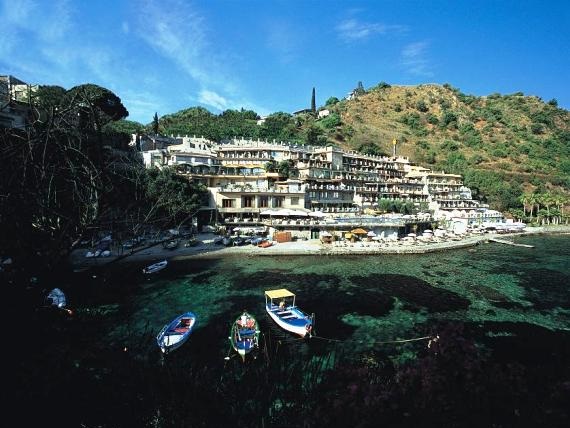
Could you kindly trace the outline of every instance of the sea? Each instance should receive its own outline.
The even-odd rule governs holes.
[[[322,361],[321,370],[370,356],[399,366],[414,360],[447,325],[461,325],[463,333],[499,361],[515,360],[530,365],[567,364],[570,351],[570,235],[534,235],[508,238],[532,248],[485,242],[475,247],[424,254],[400,254],[324,256],[217,256],[172,260],[166,269],[151,275],[141,274],[146,263],[122,262],[85,272],[61,274],[57,285],[66,292],[73,317],[45,317],[43,329],[32,343],[22,344],[16,372],[21,380],[16,397],[26,400],[35,395],[42,399],[48,412],[58,396],[74,403],[73,426],[125,426],[119,421],[98,420],[97,402],[106,409],[111,405],[103,397],[113,384],[131,391],[120,396],[127,402],[139,400],[143,402],[156,393],[143,379],[156,367],[173,374],[183,369],[197,375],[210,369],[224,376],[243,372],[244,364],[232,353],[228,339],[231,323],[244,310],[256,315],[261,327],[261,351],[255,356],[259,361],[279,355],[296,362]],[[300,339],[278,328],[264,312],[264,291],[285,288],[294,293],[298,307],[315,317],[315,338]],[[197,314],[197,325],[188,342],[166,358],[159,351],[154,337],[166,323],[187,310]],[[132,371],[139,377],[135,386],[116,373]],[[118,415],[121,410],[111,409],[108,414]],[[175,394],[179,385],[168,392]]]

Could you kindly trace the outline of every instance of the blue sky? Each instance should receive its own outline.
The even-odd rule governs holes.
[[[87,1],[55,0],[0,0],[0,74],[11,74],[29,83],[60,85],[68,89],[80,83],[95,83],[116,92],[130,112],[129,119],[149,124],[156,110],[160,116],[199,104],[216,113],[228,108],[247,108],[265,114],[309,107],[312,87],[316,87],[318,106],[331,96],[343,97],[361,80],[366,88],[385,80],[391,84],[449,83],[468,94],[481,95],[522,92],[549,100],[555,97],[562,108],[570,109],[570,1],[391,1],[289,0],[285,1],[211,0],[192,1],[174,0],[109,0]]]

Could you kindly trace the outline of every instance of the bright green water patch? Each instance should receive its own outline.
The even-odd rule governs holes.
[[[528,323],[551,330],[567,330],[570,326],[570,297],[569,238],[564,236],[525,237],[525,242],[536,246],[532,249],[485,243],[476,248],[417,255],[324,256],[282,257],[232,257],[203,261],[177,261],[171,274],[167,269],[162,277],[138,278],[137,291],[121,309],[108,333],[118,343],[127,340],[140,340],[144,336],[153,337],[162,326],[179,313],[190,309],[198,315],[197,331],[209,336],[213,347],[224,348],[229,323],[244,308],[257,315],[265,333],[271,328],[274,334],[279,330],[266,315],[264,309],[264,290],[286,287],[297,294],[297,304],[308,313],[315,313],[317,331],[320,336],[355,344],[355,351],[371,350],[370,343],[408,337],[440,321],[479,323],[489,322]],[[410,352],[406,347],[393,352]],[[315,348],[309,352],[323,352]]]

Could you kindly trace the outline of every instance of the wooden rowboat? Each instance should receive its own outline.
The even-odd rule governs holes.
[[[159,271],[165,268],[168,264],[167,260],[164,260],[157,263],[148,266],[144,268],[143,269],[143,273],[146,274],[151,274]]]
[[[272,290],[265,291],[266,305],[266,310],[270,317],[282,328],[303,337],[307,336],[311,337],[313,333],[314,315],[308,315],[295,305],[295,294],[285,289]]]
[[[231,346],[245,362],[246,355],[255,350],[258,349],[260,332],[258,323],[254,316],[245,311],[232,323],[230,331],[229,339]]]
[[[183,313],[170,322],[169,324],[165,325],[156,338],[158,345],[162,352],[166,354],[180,347],[184,343],[186,342],[193,330],[196,324],[196,317],[194,313],[190,312]]]

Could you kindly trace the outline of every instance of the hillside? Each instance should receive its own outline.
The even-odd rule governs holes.
[[[317,119],[310,112],[296,116],[281,112],[270,115],[261,126],[255,122],[259,117],[255,112],[246,110],[228,110],[216,116],[200,106],[160,117],[160,133],[203,136],[216,140],[234,137],[249,137],[316,145],[334,144],[344,149],[353,149],[372,154],[392,154],[392,139],[398,139],[397,154],[409,157],[414,162],[427,167],[463,175],[467,185],[473,188],[478,197],[489,202],[498,209],[521,208],[520,197],[523,193],[570,193],[570,112],[557,107],[556,99],[546,103],[537,97],[517,93],[509,95],[494,94],[483,97],[467,95],[449,85],[392,86],[383,82],[368,90],[360,89],[358,96],[351,100],[341,100],[331,97],[321,109],[327,108],[331,113],[328,117]]]
[[[398,138],[398,153],[408,156],[418,162],[430,164],[446,162],[454,152],[464,156],[468,165],[520,173],[530,173],[539,170],[548,175],[570,174],[568,159],[570,152],[570,112],[556,107],[556,102],[545,103],[536,97],[525,96],[520,93],[502,96],[498,94],[482,97],[469,96],[450,86],[424,85],[412,87],[380,85],[353,100],[340,102],[332,108],[340,113],[342,122],[341,133],[336,137],[340,142],[356,148],[365,143],[375,143],[384,151],[390,154],[392,138]],[[457,154],[450,159],[457,162]]]
[[[338,113],[341,123],[334,131],[327,134],[338,144],[345,147],[374,149],[391,154],[393,138],[398,139],[397,152],[422,165],[464,175],[467,184],[478,190],[481,196],[489,198],[501,208],[513,207],[522,191],[568,191],[570,187],[570,113],[557,107],[555,100],[545,103],[538,98],[517,93],[510,95],[495,94],[485,97],[466,95],[449,85],[392,86],[382,83],[349,101],[341,101],[328,107],[332,111]]]

